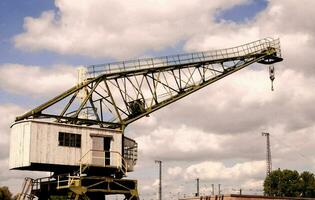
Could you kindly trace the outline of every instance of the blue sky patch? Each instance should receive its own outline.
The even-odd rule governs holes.
[[[266,0],[251,0],[249,3],[238,5],[235,6],[230,9],[226,10],[223,11],[218,14],[216,19],[217,21],[224,20],[231,21],[239,23],[249,20],[253,19],[258,13],[262,11],[267,7],[268,3],[268,1]]]

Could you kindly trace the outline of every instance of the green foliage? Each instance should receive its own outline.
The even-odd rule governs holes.
[[[12,200],[12,194],[9,190],[8,187],[4,186],[2,187],[0,187],[0,200]]]
[[[278,169],[279,170],[272,171],[266,178],[264,182],[264,191],[266,195],[271,196],[275,196],[298,197],[315,197],[315,178],[313,173],[307,172],[306,171],[300,174],[296,171],[294,169],[294,171],[286,169],[282,170]]]
[[[313,174],[309,172],[304,172],[300,174],[301,183],[300,187],[302,196],[305,197],[315,197],[315,179],[314,174]]]

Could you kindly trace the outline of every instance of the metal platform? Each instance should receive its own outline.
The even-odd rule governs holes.
[[[105,195],[124,195],[126,200],[139,200],[137,188],[137,181],[129,179],[118,179],[106,177],[94,176],[85,176],[57,175],[59,176],[54,176],[36,179],[26,178],[22,193],[18,196],[18,200],[30,200],[37,199],[41,200],[54,199],[71,199],[98,200],[105,199]]]

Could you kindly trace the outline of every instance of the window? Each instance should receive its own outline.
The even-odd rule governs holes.
[[[80,134],[76,134],[63,132],[59,132],[58,140],[59,142],[59,146],[76,147],[80,148],[81,146],[81,136]]]

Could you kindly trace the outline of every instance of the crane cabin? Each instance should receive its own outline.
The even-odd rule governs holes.
[[[103,128],[65,124],[35,120],[24,120],[15,123],[11,126],[10,151],[10,159],[9,163],[10,169],[42,171],[48,171],[57,173],[68,173],[76,171],[80,168],[88,166],[94,174],[103,175],[124,175],[128,172],[132,171],[137,159],[137,143],[133,140],[124,136],[120,130],[116,130]]]

